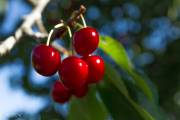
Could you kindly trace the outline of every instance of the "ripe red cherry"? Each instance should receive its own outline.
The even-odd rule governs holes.
[[[70,89],[74,89],[78,88],[82,86],[86,83],[88,75],[88,66],[84,61],[79,58],[74,56],[70,56],[63,60],[61,66],[60,64],[59,73],[60,75],[64,84]]]
[[[89,70],[88,79],[88,83],[96,83],[100,81],[100,79],[101,81],[104,75],[104,60],[100,57],[95,55],[93,56],[85,56],[82,58],[88,65]]]
[[[72,94],[79,98],[81,98],[85,96],[87,94],[88,90],[88,85],[86,84],[84,85],[83,86],[76,89],[72,90]]]
[[[44,76],[50,76],[57,72],[58,67],[61,61],[61,59],[58,51],[53,48],[49,46],[47,46],[43,44],[37,46],[33,49],[31,58],[32,60],[32,64],[36,71],[40,74]]]
[[[69,101],[70,97],[71,97],[71,93],[70,93],[69,89],[64,86],[63,83],[61,83],[58,79],[54,84],[52,88],[52,93],[51,94],[54,101],[60,103],[64,103],[68,101]]]
[[[74,33],[73,40],[73,44],[75,49],[77,53],[84,56],[85,55],[87,55],[91,53],[98,47],[99,39],[99,35],[97,31],[96,30],[96,29],[89,27],[85,27]]]

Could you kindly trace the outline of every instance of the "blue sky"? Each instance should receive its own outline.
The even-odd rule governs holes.
[[[22,88],[18,87],[19,88],[12,88],[9,83],[10,83],[10,79],[13,77],[14,78],[14,77],[18,79],[22,79],[23,66],[17,61],[15,61],[10,64],[6,64],[0,67],[0,107],[0,120],[6,120],[9,115],[14,115],[15,113],[22,112],[26,112],[30,114],[32,114],[36,113],[44,107],[45,107],[47,101],[43,97],[35,96],[31,96],[24,92]]]

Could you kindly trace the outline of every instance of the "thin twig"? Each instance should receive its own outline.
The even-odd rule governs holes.
[[[38,19],[37,21],[36,19],[36,24],[39,29],[41,33],[45,33],[48,34],[48,32],[47,32],[45,27],[44,27],[42,19]]]
[[[55,42],[52,42],[51,45],[53,47],[57,50],[64,54],[64,55],[69,56],[70,54],[70,53],[66,48],[59,44]]]
[[[31,13],[24,17],[24,21],[21,26],[17,29],[14,35],[15,36],[11,36],[7,38],[3,41],[0,44],[0,56],[4,55],[14,47],[16,43],[20,40],[23,40],[21,39],[24,34],[23,33],[27,34],[29,36],[39,38],[46,38],[48,34],[39,32],[35,32],[32,30],[32,26],[36,23],[34,22],[37,22],[37,20],[41,19],[41,15],[44,9],[50,1],[51,0],[39,0],[36,4],[34,8]]]
[[[79,9],[79,10],[74,11],[69,19],[66,24],[68,26],[71,28],[77,27],[76,26],[76,24],[79,19],[80,19],[80,15],[85,13],[86,11],[86,9],[82,4]],[[62,30],[58,32],[62,34],[58,35],[62,38],[65,34],[67,31],[67,30],[66,28],[62,29],[60,29]]]
[[[37,0],[26,0],[29,2],[33,5],[36,6],[37,5],[39,1]]]

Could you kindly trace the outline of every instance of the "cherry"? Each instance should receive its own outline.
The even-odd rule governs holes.
[[[60,103],[64,103],[68,101],[69,101],[69,100],[71,96],[71,94],[68,88],[65,87],[63,83],[61,83],[58,79],[54,84],[52,88],[52,93],[51,94],[54,101]]]
[[[86,83],[88,75],[88,66],[84,61],[79,58],[74,56],[69,56],[71,57],[68,57],[62,61],[62,63],[59,68],[59,73],[61,77],[64,84],[70,89],[74,89],[78,88],[82,86]]]
[[[72,90],[72,94],[79,98],[81,98],[85,96],[87,94],[88,90],[88,85],[86,84],[84,85],[79,88]]]
[[[99,39],[99,35],[97,31],[96,30],[96,29],[89,27],[85,27],[74,33],[73,40],[73,44],[75,49],[77,53],[84,56],[85,55],[87,55],[91,53],[98,47]]]
[[[100,79],[101,81],[104,75],[104,62],[102,58],[96,55],[88,55],[90,56],[85,56],[82,58],[88,65],[89,72],[88,77],[88,83],[96,83],[100,81]]]
[[[50,76],[57,72],[58,67],[61,61],[61,58],[58,51],[51,47],[43,44],[41,44],[37,46],[33,49],[31,57],[32,61],[32,64],[37,72],[42,75],[45,76]]]

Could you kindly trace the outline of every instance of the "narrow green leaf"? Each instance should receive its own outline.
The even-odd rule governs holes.
[[[150,120],[155,120],[147,111],[130,98],[128,91],[125,85],[117,71],[113,68],[110,64],[106,63],[106,66],[104,80],[101,84],[98,85],[100,95],[102,100],[111,114],[111,115],[114,119],[115,120],[123,119],[128,120]]]
[[[119,90],[123,95],[128,96],[128,91],[125,84],[124,83],[121,78],[119,74],[110,64],[106,63],[105,66],[105,77],[107,77],[107,79],[111,81],[114,86],[116,86],[117,90],[118,88]]]
[[[95,88],[94,90],[93,88],[89,91],[88,95],[81,99],[76,99],[75,97],[72,101],[71,99],[70,106],[70,108],[68,118],[68,120],[106,120],[108,116],[108,114],[106,110],[106,108],[105,108],[103,103],[97,99],[96,94]]]
[[[0,14],[1,14],[5,11],[7,2],[6,0],[0,0]]]
[[[136,85],[140,88],[141,88],[141,89],[144,93],[149,99],[150,100],[153,102],[155,101],[153,94],[149,86],[148,87],[148,83],[146,83],[146,82],[143,77],[142,77],[137,73],[133,70],[128,70],[130,71],[127,71],[132,78],[136,81]]]
[[[113,84],[106,80],[106,82],[105,83],[98,86],[99,89],[98,89],[102,100],[111,114],[114,120],[155,120],[146,110],[137,104],[132,100],[128,97],[127,97],[120,92]]]
[[[127,98],[129,102],[130,102],[133,107],[134,105],[134,107],[144,119],[145,120],[154,120],[156,119],[152,117],[145,109],[140,106],[135,102],[131,99],[129,98]]]
[[[146,115],[149,116],[150,119],[152,117],[148,114],[147,113],[146,111],[139,106],[132,100],[128,94],[128,91],[125,85],[117,71],[109,64],[107,62],[106,65],[105,77],[107,77],[107,79],[111,81],[114,86],[116,86],[116,88],[120,91],[118,92],[122,92],[120,93],[126,96],[123,96],[127,98],[127,99],[132,105],[141,115],[146,117]]]
[[[124,70],[132,77],[135,82],[135,83],[144,93],[149,99],[149,100],[154,101],[153,93],[152,93],[150,88],[146,82],[141,76],[134,72],[134,68],[131,62],[130,62],[125,50],[122,45],[121,43],[114,39],[108,36],[100,36],[100,41],[99,48],[102,50],[114,60],[117,64],[118,65]]]
[[[100,36],[100,39],[99,48],[105,52],[107,54],[120,66],[124,69],[131,69],[133,67],[126,54],[126,52],[123,46],[116,40],[115,40],[112,38],[108,36]]]

